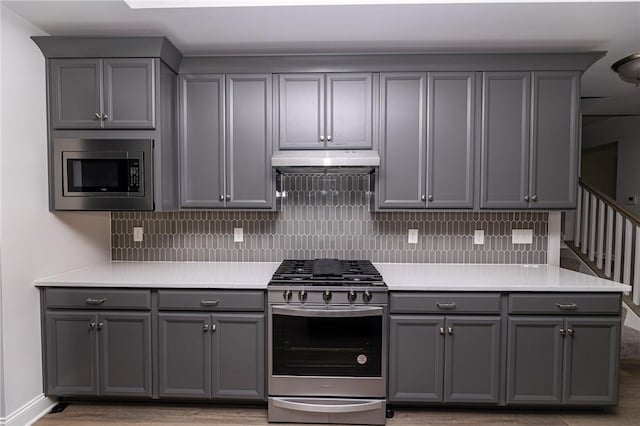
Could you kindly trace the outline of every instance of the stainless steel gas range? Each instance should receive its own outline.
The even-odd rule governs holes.
[[[336,423],[349,424],[385,424],[385,395],[387,379],[387,321],[388,289],[375,267],[368,261],[342,261],[335,259],[317,259],[313,260],[285,260],[278,268],[268,286],[268,349],[269,421],[280,422]]]

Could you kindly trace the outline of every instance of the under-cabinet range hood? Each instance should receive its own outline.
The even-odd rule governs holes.
[[[377,151],[373,150],[310,150],[306,151],[298,150],[290,151],[278,151],[273,154],[272,159],[272,167],[284,174],[302,173],[315,174],[368,174],[373,172],[380,164],[380,158]]]

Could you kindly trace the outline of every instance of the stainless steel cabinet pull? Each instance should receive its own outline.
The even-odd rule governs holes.
[[[105,113],[105,114],[102,115],[102,118],[106,120],[109,118],[109,115]]]
[[[203,299],[202,301],[201,299],[201,305],[204,306],[217,306],[219,303],[219,299],[213,300],[207,300]]]
[[[559,330],[560,334],[563,336],[567,335],[566,334],[566,330],[562,328],[560,329]]]
[[[453,330],[452,327],[448,327],[448,328],[447,330],[449,335],[452,335],[453,334]]]
[[[445,333],[444,328],[440,327],[439,331],[441,335],[445,335]]]
[[[428,195],[428,197],[427,197],[429,201],[433,201],[433,195]]]
[[[204,324],[202,328],[204,332],[206,332],[210,329],[209,328],[208,324]]]
[[[569,328],[566,330],[567,332],[570,336],[574,336],[575,332],[576,331],[570,328]]]
[[[217,328],[216,324],[212,324],[211,327],[211,332],[215,332]]]
[[[224,201],[224,195],[219,195],[219,201]]]
[[[455,309],[456,307],[456,306],[455,302],[437,302],[436,304],[439,309]]]
[[[525,195],[524,198],[525,201],[529,201],[530,199],[529,195]]]
[[[102,117],[103,116],[99,113],[97,111],[94,115],[95,120],[100,120]]]
[[[422,195],[421,198],[422,201],[426,201],[426,195]]]
[[[100,305],[106,302],[106,298],[99,299],[87,298],[86,300],[86,304],[91,305]]]
[[[537,200],[537,195],[533,195],[532,197],[531,195],[531,200],[534,202],[538,201]]]
[[[577,309],[577,305],[574,303],[566,304],[556,303],[556,305],[559,309],[564,310],[569,310],[574,311]]]
[[[97,325],[97,329],[100,330],[103,328],[104,324],[103,322],[99,322]]]
[[[328,135],[330,136],[327,136],[327,141],[331,142],[332,140],[332,136]]]
[[[96,324],[96,322],[90,322],[88,328],[91,329],[95,328]]]
[[[320,135],[320,138],[319,138],[321,142],[324,142],[325,139],[323,135]]]
[[[226,201],[230,201],[231,200],[231,196],[230,195],[226,195]]]

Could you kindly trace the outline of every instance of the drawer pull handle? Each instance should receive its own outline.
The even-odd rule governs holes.
[[[567,310],[574,311],[577,309],[577,305],[574,303],[566,304],[556,303],[556,305],[559,309],[563,310]]]
[[[441,302],[437,302],[436,304],[439,309],[455,309],[456,307],[456,306],[455,302],[449,302],[445,303]]]
[[[219,299],[217,300],[203,300],[205,299],[201,300],[201,305],[204,306],[217,306],[219,303]]]
[[[106,298],[99,299],[87,298],[86,300],[86,304],[91,305],[101,305],[106,302]]]

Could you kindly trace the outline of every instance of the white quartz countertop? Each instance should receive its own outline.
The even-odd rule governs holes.
[[[556,292],[619,292],[632,291],[630,286],[553,266],[543,265],[448,264],[426,264],[374,263],[391,291],[397,290],[408,291],[523,291]]]
[[[631,291],[630,286],[553,266],[543,265],[433,264],[374,263],[391,291],[529,291],[552,292],[616,292]],[[268,283],[280,262],[108,262],[36,280],[34,285],[46,287],[101,287],[144,288],[208,288],[231,289],[266,289]]]
[[[80,287],[115,287],[138,288],[208,288],[231,289],[266,289],[268,283],[280,262],[109,262],[87,267],[40,279],[35,281],[35,286]]]

